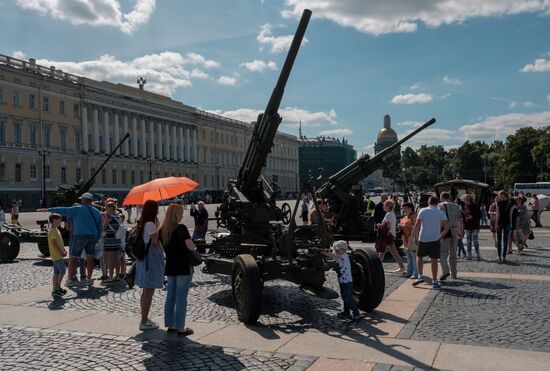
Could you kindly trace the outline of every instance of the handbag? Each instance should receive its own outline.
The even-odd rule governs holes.
[[[136,262],[134,262],[131,266],[129,270],[127,272],[124,277],[124,281],[125,281],[129,289],[131,289],[134,287],[135,283],[135,278]]]
[[[188,250],[189,252],[190,259],[193,266],[199,266],[203,261],[202,256],[197,250],[193,250],[193,251]]]
[[[533,240],[535,238],[534,235],[533,231],[530,229],[529,235],[528,238],[529,240]]]

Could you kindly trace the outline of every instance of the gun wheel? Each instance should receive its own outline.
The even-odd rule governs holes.
[[[285,225],[286,225],[290,224],[290,220],[291,218],[292,212],[291,208],[289,204],[285,202],[282,206],[281,208],[283,215],[282,220]]]
[[[359,308],[364,311],[372,311],[380,304],[383,298],[385,289],[385,277],[382,263],[375,251],[368,249],[357,249],[352,252],[353,260],[351,265],[353,281],[353,296]]]
[[[235,258],[232,269],[232,291],[235,299],[237,312],[239,320],[247,324],[255,323],[259,317],[261,311],[262,299],[262,286],[260,270],[253,256],[248,254],[241,254]]]
[[[41,254],[45,256],[45,257],[49,257],[50,255],[49,248],[47,240],[45,237],[43,243],[42,241],[37,243],[38,244],[38,248]]]
[[[18,237],[14,234],[10,232],[5,231],[0,234],[0,262],[9,262],[14,260],[18,256],[20,249],[20,243]]]

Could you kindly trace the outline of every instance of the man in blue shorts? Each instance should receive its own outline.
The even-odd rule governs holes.
[[[87,274],[86,285],[93,285],[92,277],[94,264],[95,250],[95,245],[101,235],[103,229],[101,215],[99,211],[91,205],[93,198],[92,193],[84,193],[80,198],[81,204],[76,206],[68,207],[54,207],[47,209],[38,209],[38,211],[47,211],[69,217],[73,218],[73,228],[71,233],[74,234],[74,239],[70,249],[70,259],[69,261],[67,287],[71,287],[78,283],[71,279],[74,275],[78,262],[83,251],[86,253],[87,267]]]
[[[428,207],[422,208],[418,214],[413,234],[414,240],[418,245],[417,258],[417,262],[419,277],[413,283],[414,286],[424,282],[423,276],[423,256],[429,256],[431,261],[432,279],[432,285],[435,289],[441,287],[441,283],[437,280],[438,264],[438,260],[440,256],[440,243],[449,230],[450,226],[445,213],[438,208],[438,198],[431,196],[428,201]]]

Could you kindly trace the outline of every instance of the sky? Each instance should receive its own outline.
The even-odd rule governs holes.
[[[406,143],[414,148],[424,144],[453,148],[468,140],[503,140],[522,126],[550,126],[550,0],[294,0],[9,0],[0,0],[0,22],[3,31],[0,53],[24,59],[35,58],[39,64],[53,65],[64,71],[97,79],[136,86],[136,76],[146,76],[146,89],[160,93],[197,108],[249,122],[264,110],[279,73],[303,9],[310,8],[313,14],[285,91],[280,111],[283,118],[280,130],[298,136],[298,123],[302,121],[303,133],[309,137],[321,135],[344,137],[361,153],[371,153],[385,113],[392,117],[392,126],[400,137],[432,117],[436,117],[437,123]]]

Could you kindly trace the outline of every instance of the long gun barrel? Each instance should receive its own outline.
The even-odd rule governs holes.
[[[329,177],[329,181],[320,187],[317,193],[322,198],[329,196],[330,189],[336,185],[340,190],[344,190],[352,186],[382,167],[384,162],[384,159],[403,143],[420,132],[436,122],[435,118],[433,118],[397,142],[377,154],[372,158],[368,155],[364,155],[346,167],[335,174]]]
[[[126,134],[120,142],[113,150],[109,155],[104,161],[99,168],[97,168],[95,172],[86,183],[83,184],[78,191],[77,196],[81,196],[83,193],[88,192],[91,187],[93,184],[97,175],[116,152],[129,137],[130,135],[131,134],[127,133]]]
[[[312,12],[306,8],[303,13],[299,24],[280,74],[276,85],[273,91],[264,113],[259,115],[253,131],[251,139],[241,167],[238,175],[237,184],[240,191],[246,194],[256,188],[257,181],[266,162],[266,158],[270,151],[279,125],[281,121],[281,117],[277,113],[283,96],[285,87],[306,30]]]

